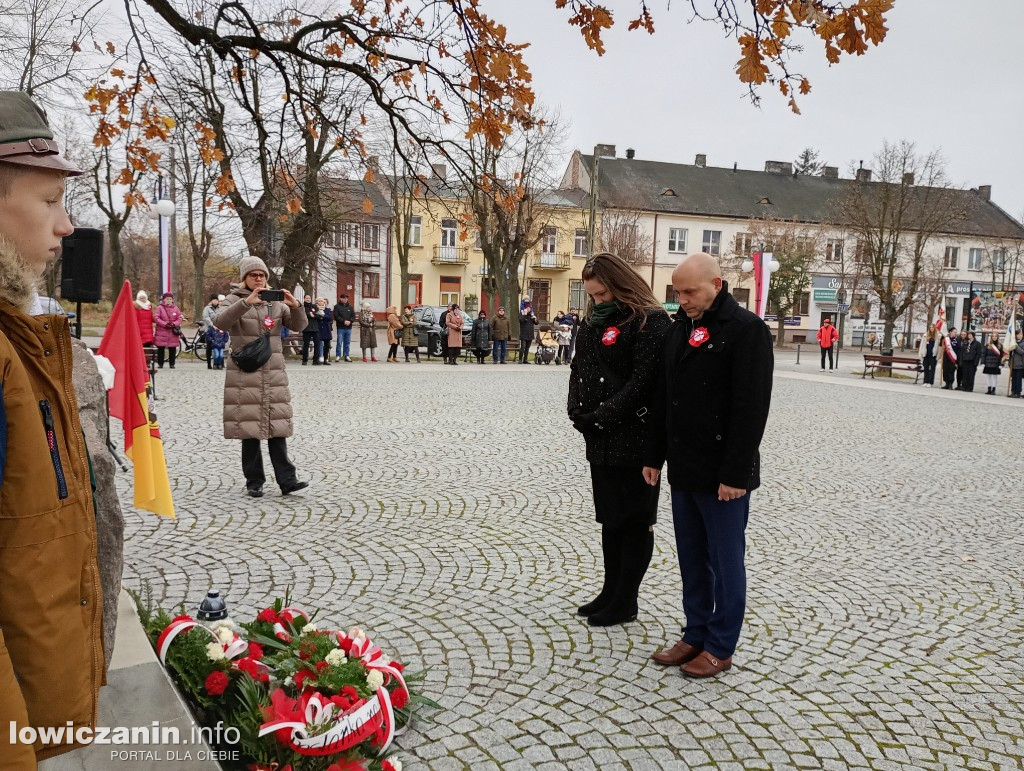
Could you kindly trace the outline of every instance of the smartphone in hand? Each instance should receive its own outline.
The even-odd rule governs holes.
[[[284,301],[284,291],[279,289],[264,289],[259,291],[258,295],[260,299],[267,302],[278,301]]]

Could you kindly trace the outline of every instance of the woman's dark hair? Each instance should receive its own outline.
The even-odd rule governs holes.
[[[627,321],[639,315],[642,319],[641,328],[645,325],[649,312],[656,310],[662,310],[662,306],[655,297],[649,286],[629,264],[614,254],[603,252],[594,255],[585,262],[582,273],[583,281],[596,279],[606,286],[616,300],[631,311]],[[588,298],[586,316],[588,320],[592,317],[593,307],[593,300]]]

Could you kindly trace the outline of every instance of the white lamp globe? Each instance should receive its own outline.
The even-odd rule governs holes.
[[[173,215],[175,211],[175,204],[169,199],[161,199],[156,203],[155,207],[159,215],[162,216],[168,217]]]
[[[751,272],[753,269],[753,263],[750,259],[746,259],[742,262],[741,267],[742,271],[747,272]]]
[[[767,264],[767,269],[769,272],[773,272],[777,271],[781,267],[779,262],[772,258]]]
[[[157,210],[156,204],[150,204],[145,211],[147,217],[152,220],[157,220],[160,216]]]

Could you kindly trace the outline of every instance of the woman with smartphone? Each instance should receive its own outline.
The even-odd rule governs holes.
[[[266,334],[271,350],[270,358],[254,372],[244,372],[229,357],[225,382],[223,419],[225,438],[242,440],[242,466],[248,495],[262,498],[265,478],[260,442],[266,440],[276,481],[284,495],[306,488],[309,483],[298,481],[295,468],[287,454],[286,438],[293,434],[292,409],[281,339],[282,325],[294,332],[302,332],[306,326],[306,316],[303,307],[288,290],[267,290],[269,271],[261,258],[249,255],[240,262],[241,285],[226,297],[214,319],[215,326],[229,332],[235,351]]]

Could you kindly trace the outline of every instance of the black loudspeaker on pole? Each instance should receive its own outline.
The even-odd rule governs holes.
[[[76,332],[79,339],[81,335],[81,303],[98,303],[102,298],[103,272],[104,233],[100,229],[79,227],[70,235],[62,238],[61,263],[61,278],[60,293],[63,300],[77,302]]]

